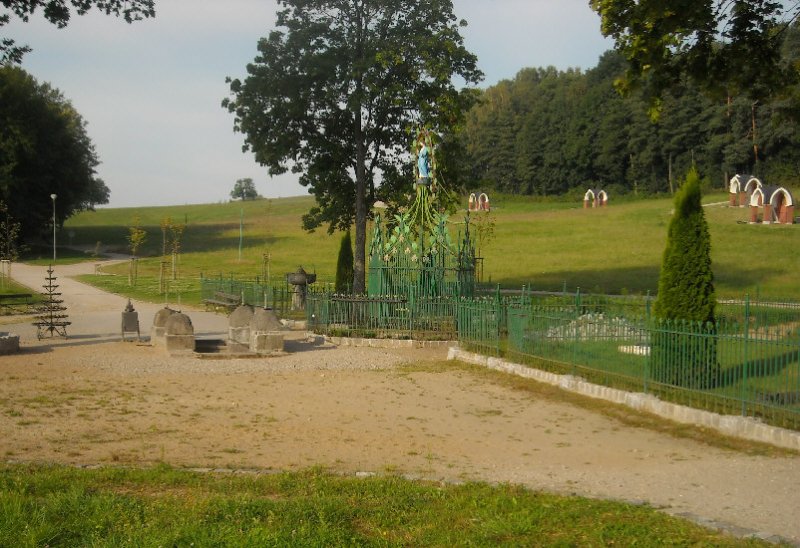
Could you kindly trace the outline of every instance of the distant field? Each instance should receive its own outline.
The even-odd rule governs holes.
[[[496,201],[496,238],[485,250],[485,272],[493,281],[510,286],[529,283],[536,289],[558,289],[565,283],[570,291],[580,286],[584,291],[656,293],[659,270],[672,211],[672,198],[660,198],[611,205],[607,208],[582,210],[579,203],[568,209],[537,210],[505,201]],[[800,298],[800,279],[797,275],[800,259],[797,247],[800,225],[747,225],[748,208],[731,208],[726,206],[727,194],[706,196],[703,203],[714,204],[706,207],[712,242],[712,256],[717,291],[720,296],[740,296],[745,293],[784,298]]]
[[[481,245],[484,281],[516,289],[524,283],[542,291],[562,289],[616,293],[655,293],[672,205],[670,197],[613,203],[608,208],[584,210],[581,203],[547,202],[528,198],[497,196],[493,198],[494,237]],[[145,299],[159,277],[162,245],[161,221],[167,217],[186,226],[181,248],[178,284],[189,301],[199,275],[249,277],[269,275],[272,281],[282,281],[285,274],[301,266],[317,273],[320,282],[332,282],[341,234],[328,235],[325,228],[309,234],[301,229],[301,217],[313,204],[313,197],[298,197],[244,202],[160,207],[101,209],[71,217],[59,235],[59,241],[91,251],[97,249],[128,254],[127,231],[137,215],[148,234],[139,267],[138,297]],[[718,295],[725,298],[748,293],[762,297],[800,299],[800,282],[797,243],[800,226],[747,225],[748,209],[726,207],[727,194],[706,196],[704,203],[723,203],[706,207],[712,238],[712,254]],[[126,291],[128,266],[121,264],[106,271],[125,278],[102,281],[121,293]],[[451,217],[453,233],[463,229],[463,213]],[[240,219],[243,225],[240,253]]]

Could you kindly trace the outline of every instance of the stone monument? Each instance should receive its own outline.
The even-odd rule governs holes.
[[[231,314],[229,318],[229,326],[228,341],[232,350],[246,350],[250,347],[251,331],[251,324],[254,313],[254,308],[250,305],[242,304],[235,309]]]
[[[165,327],[168,318],[172,315],[176,313],[176,311],[165,306],[164,308],[160,310],[155,314],[151,331],[151,343],[153,346],[166,345],[165,338],[166,334]]]
[[[284,329],[277,316],[273,310],[268,308],[255,308],[250,325],[250,350],[255,353],[262,354],[280,353],[284,351]]]
[[[164,326],[165,332],[165,342],[166,350],[170,353],[177,353],[194,352],[195,348],[195,341],[193,325],[189,317],[181,312],[176,312],[169,316]]]

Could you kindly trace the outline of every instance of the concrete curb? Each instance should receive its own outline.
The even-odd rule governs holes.
[[[766,443],[780,447],[800,451],[800,432],[767,425],[754,418],[730,415],[723,415],[663,401],[654,396],[643,393],[635,393],[606,387],[586,382],[582,378],[569,375],[560,375],[509,362],[501,359],[468,352],[456,347],[450,347],[447,360],[457,360],[481,366],[556,386],[571,392],[624,405],[636,410],[648,412],[679,423],[705,427],[715,430],[723,434],[748,440]]]
[[[352,347],[391,348],[452,348],[456,341],[432,341],[408,339],[377,339],[371,338],[339,337],[325,336],[325,341],[337,346]]]

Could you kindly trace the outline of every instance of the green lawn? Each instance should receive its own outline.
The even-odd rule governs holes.
[[[604,208],[583,210],[581,202],[546,201],[498,195],[493,201],[494,237],[482,245],[484,281],[512,288],[526,284],[537,290],[581,289],[585,292],[631,293],[655,293],[672,205],[672,198],[621,201]],[[85,256],[98,249],[127,254],[127,229],[137,215],[148,236],[140,255],[139,275],[144,285],[131,294],[157,301],[164,299],[147,287],[156,287],[163,259],[161,221],[169,216],[173,222],[186,223],[177,275],[188,286],[196,284],[200,274],[255,278],[268,276],[274,283],[301,266],[318,274],[319,282],[333,282],[340,234],[328,235],[325,228],[309,234],[301,229],[301,216],[314,204],[311,196],[235,203],[135,208],[105,209],[82,213],[70,219],[60,233],[58,240],[86,250]],[[747,225],[748,209],[714,205],[705,208],[712,236],[712,256],[719,297],[740,297],[746,293],[764,298],[800,299],[800,256],[796,251],[798,225]],[[122,282],[103,281],[127,292],[127,265],[120,265],[106,271],[125,278]],[[453,233],[463,228],[463,212],[451,217]],[[705,197],[706,204],[724,202],[728,195],[718,194]],[[164,267],[171,277],[171,263],[168,258]],[[242,236],[240,249],[240,220],[242,220]],[[188,300],[194,290],[186,289]],[[48,255],[39,253],[44,262]]]
[[[161,467],[145,470],[112,469],[83,470],[57,466],[2,465],[0,471],[0,545],[20,547],[49,546],[335,546],[603,546],[767,546],[761,541],[734,539],[645,506],[544,494],[509,485],[493,486],[476,483],[454,485],[406,480],[392,476],[357,479],[335,476],[320,470],[262,475],[201,474]]]
[[[672,206],[672,198],[659,198],[611,205],[605,208],[583,210],[576,204],[570,209],[553,208],[543,211],[517,204],[504,210],[502,201],[496,211],[496,239],[485,248],[485,274],[494,281],[509,286],[529,283],[535,289],[559,290],[565,282],[571,291],[580,286],[585,292],[632,293],[655,292]],[[716,205],[705,208],[711,234],[713,262],[717,291],[720,296],[742,296],[745,292],[778,298],[800,298],[800,278],[796,275],[800,262],[795,243],[800,225],[746,225],[749,210]],[[706,197],[704,203],[722,202],[727,195],[719,194]]]
[[[448,485],[406,481],[397,477],[346,479],[320,471],[244,476],[198,474],[162,467],[151,470],[80,470],[64,467],[5,465],[0,468],[0,545],[28,546],[285,545],[634,545],[756,546],[762,543],[732,539],[642,506],[543,494],[512,486]],[[149,235],[139,262],[137,286],[128,285],[128,263],[106,268],[103,276],[89,275],[83,279],[111,291],[155,302],[163,301],[158,282],[161,273],[170,278],[171,302],[178,293],[184,302],[199,301],[199,277],[220,275],[251,278],[269,276],[274,283],[299,266],[318,273],[320,283],[333,281],[340,234],[302,232],[301,217],[314,203],[309,197],[235,203],[98,210],[71,217],[59,235],[59,241],[85,251],[70,254],[59,248],[59,260],[67,261],[96,256],[99,250],[126,254],[127,229],[137,215]],[[668,199],[628,201],[597,210],[583,210],[580,203],[555,202],[499,196],[492,200],[495,237],[483,246],[486,279],[512,288],[529,283],[535,288],[634,293],[655,292],[672,201]],[[713,206],[708,211],[719,295],[740,297],[744,292],[794,299],[800,298],[800,283],[793,274],[799,264],[787,251],[799,227],[765,227],[740,224],[747,211]],[[161,221],[166,217],[187,223],[174,282],[170,262],[163,259]],[[619,364],[620,373],[641,366],[641,358],[630,357]],[[32,258],[47,263],[45,246]],[[462,215],[452,217],[455,232]],[[611,347],[594,350],[616,354]]]

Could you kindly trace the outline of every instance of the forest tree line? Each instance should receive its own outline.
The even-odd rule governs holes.
[[[513,80],[505,80],[483,91],[480,103],[470,111],[462,136],[467,154],[466,178],[470,181],[468,191],[480,189],[515,194],[546,196],[583,192],[588,188],[601,188],[613,196],[626,193],[651,194],[673,192],[692,165],[717,188],[722,188],[735,173],[757,174],[766,184],[796,187],[800,166],[800,137],[797,126],[800,101],[795,91],[768,102],[754,101],[743,95],[710,97],[687,85],[674,90],[663,101],[658,118],[650,117],[645,99],[635,93],[622,97],[613,84],[625,71],[626,63],[617,52],[609,51],[601,57],[596,67],[585,72],[578,69],[560,71],[552,67],[522,69]],[[798,31],[788,32],[783,53],[787,64],[798,60]]]

